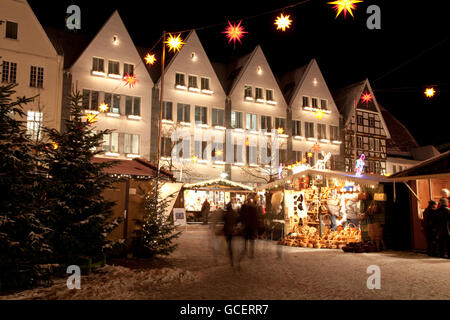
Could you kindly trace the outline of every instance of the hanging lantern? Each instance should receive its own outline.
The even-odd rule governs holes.
[[[364,92],[361,97],[361,99],[364,103],[368,104],[370,101],[371,103],[374,97],[372,93]]]
[[[307,157],[310,158],[314,157],[313,156],[313,154],[314,153],[311,152],[307,153]]]
[[[244,31],[244,27],[241,26],[242,20],[241,22],[240,20],[238,24],[233,24],[232,25],[230,21],[228,21],[228,26],[225,31],[221,32],[227,35],[226,36],[229,40],[228,44],[229,42],[233,41],[234,47],[237,39],[242,45],[241,39],[243,38],[244,34],[249,32]]]
[[[163,43],[167,44],[167,45],[169,49],[169,53],[172,49],[175,54],[176,51],[180,51],[181,47],[185,44],[181,38],[179,37],[182,35],[178,34],[175,38],[172,34],[169,33],[169,35],[168,39]]]
[[[104,113],[108,111],[109,109],[109,108],[108,104],[104,103],[102,103],[99,107],[99,111]]]
[[[288,15],[284,16],[282,13],[281,15],[277,17],[274,24],[277,25],[277,30],[287,31],[286,30],[288,27],[289,29],[292,22],[292,20],[290,19],[290,15]]]
[[[152,65],[156,62],[156,58],[154,54],[151,55],[149,52],[144,59],[145,59],[146,64],[148,64]]]
[[[131,75],[127,73],[123,79],[124,83],[125,81],[125,86],[129,85],[129,88],[134,88],[134,87],[138,81],[136,76],[135,74]]]
[[[314,152],[319,152],[320,150],[320,145],[316,143],[313,147],[314,148],[312,148]]]
[[[353,14],[352,10],[356,10],[356,5],[354,4],[364,2],[361,0],[338,0],[336,1],[328,2],[328,4],[330,4],[334,5],[333,8],[337,13],[336,18],[343,12],[344,14],[344,18],[346,18],[346,15],[348,11],[353,18]]]
[[[278,128],[277,130],[279,135],[285,134],[284,133],[284,128]]]
[[[92,113],[88,113],[87,116],[87,121],[89,124],[93,124],[99,120],[96,118],[97,116],[97,114]]]
[[[435,96],[436,92],[436,90],[432,87],[430,88],[426,88],[425,92],[424,92],[426,97],[429,98],[431,98]]]

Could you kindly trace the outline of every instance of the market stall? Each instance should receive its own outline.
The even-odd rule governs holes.
[[[293,173],[271,183],[258,187],[257,191],[269,194],[271,209],[276,212],[281,212],[285,222],[284,227],[285,237],[281,240],[280,244],[292,246],[316,248],[328,248],[333,249],[342,248],[352,243],[362,242],[362,232],[368,232],[367,226],[361,226],[361,212],[367,212],[368,207],[374,203],[373,199],[382,201],[385,196],[379,189],[379,183],[388,181],[385,177],[373,175],[367,176],[335,171],[306,168],[294,168]]]
[[[226,204],[230,202],[236,203],[238,205],[243,204],[248,194],[253,193],[254,189],[249,186],[224,179],[216,179],[190,184],[184,184],[182,192],[182,204],[186,211],[187,223],[197,223],[202,222],[202,207],[206,199],[208,202],[210,207],[209,211],[213,212],[219,209],[224,209]]]

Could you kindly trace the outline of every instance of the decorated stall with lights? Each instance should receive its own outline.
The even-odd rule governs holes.
[[[271,211],[284,219],[284,236],[279,244],[302,247],[336,249],[345,247],[351,243],[360,243],[367,237],[368,229],[366,223],[361,223],[363,215],[375,197],[383,197],[379,189],[380,182],[388,182],[387,177],[375,175],[362,175],[359,169],[355,174],[345,172],[326,170],[325,165],[320,162],[313,167],[303,164],[297,164],[286,168],[279,180],[258,187],[256,191],[268,194],[267,201]],[[359,159],[360,165],[363,166],[363,159]],[[350,208],[355,215],[350,217]]]
[[[203,204],[206,200],[210,203],[210,212],[220,209],[224,209],[226,205],[230,202],[238,205],[243,204],[248,195],[254,192],[253,188],[249,186],[224,179],[216,179],[184,185],[180,196],[182,197],[177,205],[184,208],[186,211],[187,223],[196,223],[203,222],[201,212]]]

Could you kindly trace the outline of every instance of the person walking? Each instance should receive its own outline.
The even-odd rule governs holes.
[[[201,212],[203,220],[203,224],[206,225],[208,224],[208,219],[210,211],[211,206],[207,199],[204,200],[201,210]]]
[[[435,228],[436,213],[437,205],[436,201],[430,200],[428,206],[424,211],[423,214],[422,224],[422,228],[425,234],[427,243],[427,254],[434,257],[436,256],[437,246],[437,236]]]
[[[444,258],[445,256],[445,247],[447,247],[447,258],[450,258],[450,254],[449,239],[450,235],[449,224],[450,209],[448,207],[448,199],[444,197],[440,199],[439,204],[440,205],[436,212],[435,226],[437,235],[438,249],[438,253],[439,257]]]
[[[227,244],[228,248],[228,252],[231,266],[234,266],[232,241],[236,224],[238,220],[238,217],[235,211],[233,209],[231,201],[230,203],[228,203],[224,212],[223,219],[224,223],[223,232],[226,239]]]
[[[242,252],[239,260],[242,260],[247,253],[249,246],[250,248],[250,257],[254,259],[254,243],[257,235],[258,227],[258,222],[257,209],[253,199],[248,199],[246,203],[241,207],[241,221],[244,226],[244,248]]]

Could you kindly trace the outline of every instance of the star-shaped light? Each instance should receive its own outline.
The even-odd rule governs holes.
[[[169,49],[169,53],[172,49],[175,54],[176,51],[180,51],[181,47],[185,44],[181,38],[180,39],[181,34],[179,34],[175,37],[171,34],[169,32],[169,36],[167,39],[164,43],[167,44],[167,45]]]
[[[279,128],[277,129],[278,133],[279,134],[281,135],[284,134],[284,128]]]
[[[435,95],[436,91],[434,88],[427,88],[425,91],[425,93],[426,97],[431,98]]]
[[[302,159],[304,164],[305,163],[307,162],[307,158],[304,158]]]
[[[135,74],[131,75],[127,73],[123,79],[124,83],[125,81],[125,86],[128,85],[130,89],[131,88],[135,88],[134,87],[138,81],[136,76]]]
[[[324,113],[322,110],[319,110],[315,112],[316,118],[321,119],[323,118],[325,114]]]
[[[319,152],[320,150],[320,145],[316,143],[313,147],[314,148],[312,148],[314,152]]]
[[[192,156],[191,158],[192,162],[196,163],[199,159],[197,156]]]
[[[148,64],[152,65],[156,62],[156,58],[154,54],[151,55],[149,52],[144,59],[145,59],[147,65]]]
[[[290,19],[290,15],[288,15],[284,16],[282,13],[281,15],[277,17],[274,24],[277,25],[277,30],[287,31],[286,30],[288,27],[289,29],[292,22],[292,20]]]
[[[228,26],[225,31],[221,32],[227,35],[226,36],[229,40],[229,44],[232,40],[235,46],[236,40],[238,40],[242,45],[241,39],[243,38],[244,34],[249,32],[244,31],[244,27],[241,26],[242,21],[238,21],[240,22],[237,24],[232,24],[229,20],[228,22]]]
[[[92,113],[88,113],[87,116],[87,121],[89,124],[93,124],[99,120],[96,118],[97,116],[97,114]]]
[[[109,108],[108,104],[104,103],[102,103],[99,107],[99,111],[105,113],[103,112],[107,112],[109,109]]]
[[[223,151],[221,150],[216,150],[215,155],[219,157],[223,155]]]
[[[309,152],[308,154],[307,152],[307,157],[310,158],[314,157],[313,156],[313,153]]]
[[[352,10],[356,10],[356,3],[360,3],[364,1],[360,0],[338,0],[336,1],[328,2],[328,4],[331,4],[335,6],[333,7],[337,12],[336,19],[340,14],[342,11],[344,14],[344,18],[346,18],[346,15],[348,11],[353,18],[353,14]]]
[[[368,92],[364,92],[361,97],[361,99],[364,103],[368,104],[370,101],[371,103],[374,97],[373,94]]]

